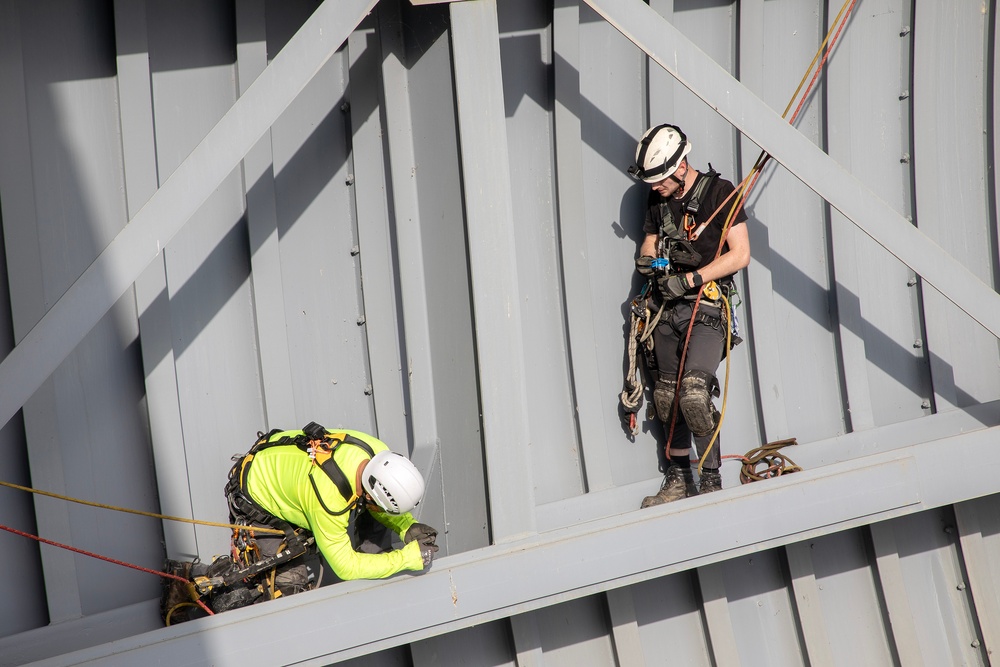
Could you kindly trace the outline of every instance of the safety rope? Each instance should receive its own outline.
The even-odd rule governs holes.
[[[164,617],[165,625],[169,626],[175,611],[188,606],[198,606],[211,615],[215,614],[201,599],[190,580],[170,573],[150,569],[56,542],[9,527],[0,525],[0,529],[47,544],[101,560],[183,583],[185,590],[191,599],[172,606]],[[234,531],[246,530],[246,526],[234,524],[206,521],[160,514],[89,501],[8,482],[0,481],[1,486],[88,506],[131,514],[197,525],[228,528]],[[284,534],[283,530],[254,526],[253,532]]]
[[[748,452],[742,457],[743,463],[740,474],[740,480],[743,484],[779,476],[783,474],[803,471],[800,466],[779,451],[786,446],[798,444],[794,437],[765,444]]]
[[[783,113],[782,118],[786,116],[803,84],[822,53],[822,58],[788,123],[794,123],[834,48],[842,31],[855,7],[857,0],[845,0],[843,5],[797,87]],[[732,205],[726,218],[714,260],[720,256],[736,214],[744,204],[751,190],[756,183],[764,167],[771,157],[766,151],[762,150],[749,173],[734,190],[707,219],[712,221],[735,194],[740,193]],[[702,285],[695,300],[679,364],[677,377],[678,387],[683,373],[687,349],[705,285]],[[724,387],[723,409],[709,445],[699,460],[698,467],[699,473],[720,432],[725,408],[725,397],[728,393],[729,357],[727,352],[726,381]],[[679,391],[675,391],[671,422],[666,443],[667,455],[669,459],[669,446],[672,439],[677,417],[679,398]],[[727,335],[727,351],[730,342],[731,326]],[[729,305],[727,301],[727,316],[729,313]]]
[[[627,352],[629,366],[624,387],[620,395],[620,402],[630,414],[629,427],[632,435],[637,435],[639,429],[636,417],[636,413],[642,402],[644,390],[644,386],[637,361],[637,353],[640,345],[645,346],[648,355],[652,353],[652,342],[649,340],[661,317],[664,309],[664,304],[661,304],[655,315],[651,319],[646,295],[651,283],[647,283],[641,294],[631,302],[630,331]]]
[[[32,488],[0,480],[0,486],[6,487],[84,505],[132,514],[190,524],[226,528],[238,530],[246,527],[235,524],[205,521],[142,511],[89,501]],[[254,531],[263,533],[284,534],[283,530],[261,527],[255,527]]]
[[[192,602],[196,604],[210,615],[215,615],[199,598],[195,592],[192,583],[188,580],[176,575],[147,568],[78,548],[50,540],[10,527],[0,524],[2,530],[46,544],[100,560],[140,571],[145,573],[157,575],[164,578],[171,579],[184,583],[187,590],[192,597]]]

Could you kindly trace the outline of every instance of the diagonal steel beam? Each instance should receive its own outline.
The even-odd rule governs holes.
[[[325,0],[262,73],[134,217],[0,364],[0,426],[5,425],[123,294],[230,173],[374,7],[377,0]]]
[[[752,553],[1000,491],[1000,482],[988,471],[1000,462],[1000,449],[994,446],[1000,427],[992,427],[727,490],[719,495],[592,521],[440,559],[429,572],[418,576],[404,575],[389,580],[347,582],[304,594],[122,639],[43,661],[39,665],[123,665],[176,663],[222,667],[255,664],[324,665],[575,599]],[[940,451],[962,459],[979,461],[975,470],[941,471]],[[353,623],[315,623],[316,619],[353,619]]]
[[[590,7],[676,79],[785,167],[795,176],[872,238],[994,335],[1000,339],[1000,295],[887,204],[721,67],[654,10],[639,0],[584,0]]]

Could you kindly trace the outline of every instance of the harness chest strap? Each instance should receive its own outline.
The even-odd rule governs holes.
[[[719,174],[709,164],[709,171],[698,178],[689,197],[683,214],[685,219],[682,223],[687,226],[686,218],[690,215],[697,215],[701,201],[705,194],[715,182]],[[660,205],[661,221],[661,235],[667,238],[678,239],[685,238],[688,234],[682,234],[674,219],[672,210],[667,202],[663,201]],[[698,231],[700,234],[701,227]]]

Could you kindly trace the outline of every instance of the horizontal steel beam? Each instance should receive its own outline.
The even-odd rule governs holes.
[[[5,425],[133,283],[252,148],[376,4],[376,0],[328,0],[320,6],[239,99],[141,209],[0,364],[0,426]]]
[[[934,440],[945,440],[960,434],[1000,426],[1000,400],[939,413],[924,417],[812,442],[802,442],[785,448],[782,453],[804,469],[809,470],[851,460],[859,457],[885,453]],[[539,505],[536,510],[538,530],[542,532],[616,515],[635,509],[639,499],[655,490],[661,482],[662,476]],[[738,486],[739,462],[732,461],[723,466],[724,487]]]
[[[962,310],[1000,339],[1000,295],[887,204],[732,76],[654,10],[639,0],[585,0],[587,4],[653,60],[800,180],[879,244],[918,274]]]
[[[994,447],[1000,427],[994,427],[749,485],[663,507],[635,511],[441,559],[425,575],[397,577],[387,581],[356,581],[128,638],[47,661],[47,665],[99,665],[167,664],[241,666],[248,663],[323,665],[612,589],[758,551],[1000,491],[1000,481],[990,471],[1000,464],[1000,449]],[[940,469],[941,451],[956,459],[978,461],[975,467],[954,467],[953,473]],[[353,623],[315,623],[316,618],[353,619]]]

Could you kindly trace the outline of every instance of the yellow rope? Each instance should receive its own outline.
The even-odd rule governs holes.
[[[233,529],[246,529],[247,527],[234,524],[204,521],[148,512],[88,501],[2,481],[0,481],[0,485],[11,488],[36,494],[94,507],[155,518],[185,523]],[[253,531],[263,533],[284,534],[284,531],[277,529],[253,526]]]
[[[698,463],[698,473],[701,474],[703,465],[707,457],[718,437],[725,416],[728,393],[731,353],[732,355],[731,344],[732,336],[731,313],[730,302],[724,294],[720,296],[725,306],[726,318],[724,325],[727,329],[726,340],[726,370],[723,388],[722,405],[719,419],[711,440],[709,444]]]
[[[852,0],[845,0],[835,20],[831,23],[831,27],[813,58],[802,78],[799,84],[788,103],[781,117],[784,118],[787,114],[799,93],[813,67],[819,59],[822,52],[829,40],[846,9]]]
[[[168,612],[164,620],[165,626],[169,627],[171,624],[171,619],[175,611],[181,608],[188,607],[198,607],[200,606],[193,602],[182,602],[173,606]]]

